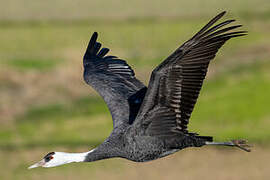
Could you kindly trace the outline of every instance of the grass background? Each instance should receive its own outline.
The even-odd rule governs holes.
[[[128,1],[121,0],[111,1],[99,0],[63,1],[1,0],[0,17],[0,179],[107,179],[168,179],[179,178],[179,170],[183,179],[254,179],[268,179],[267,170],[269,163],[264,159],[269,158],[270,126],[270,113],[269,109],[270,89],[270,3],[266,0],[255,1],[251,0],[205,1],[180,1],[172,0]],[[224,19],[233,18],[245,26],[241,29],[250,31],[248,36],[230,40],[221,50],[211,65],[199,99],[191,118],[189,127],[191,131],[214,136],[216,140],[227,140],[235,138],[245,138],[256,145],[252,153],[246,154],[236,150],[209,148],[185,150],[167,158],[143,164],[135,164],[124,160],[114,159],[88,164],[74,164],[51,169],[40,169],[29,171],[25,168],[50,151],[85,151],[99,144],[109,135],[112,128],[111,116],[106,106],[97,93],[82,81],[82,57],[91,34],[95,31],[99,32],[99,41],[111,49],[110,54],[126,59],[136,72],[138,78],[147,84],[151,70],[187,39],[195,33],[211,18],[223,10],[227,9],[228,13]],[[211,169],[213,176],[208,173]]]

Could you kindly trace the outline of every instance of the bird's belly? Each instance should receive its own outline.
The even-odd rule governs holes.
[[[172,149],[174,150],[162,151],[143,151],[137,152],[133,154],[129,154],[129,156],[124,158],[126,158],[126,159],[136,162],[146,162],[154,160],[167,156],[176,152],[180,150],[178,149]]]
[[[126,156],[124,158],[128,159],[132,161],[139,162],[145,162],[157,159],[165,156],[171,154],[165,147],[163,142],[154,138],[150,137],[138,137],[131,140],[129,140],[128,144],[125,149],[126,153],[125,152]]]
[[[131,152],[129,154],[126,158],[125,156],[126,159],[136,162],[145,162],[154,160],[159,158],[162,153],[153,151],[149,152],[145,151],[136,151],[135,153]]]

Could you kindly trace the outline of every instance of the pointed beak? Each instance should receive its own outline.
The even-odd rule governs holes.
[[[42,166],[46,163],[44,162],[46,161],[42,160],[28,167],[28,169],[30,169]]]

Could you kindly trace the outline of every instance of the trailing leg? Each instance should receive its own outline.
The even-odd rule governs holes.
[[[219,145],[228,146],[232,146],[237,147],[247,152],[248,152],[252,151],[248,148],[251,147],[249,144],[248,145],[246,140],[233,140],[229,142],[210,142],[206,141],[206,145]]]

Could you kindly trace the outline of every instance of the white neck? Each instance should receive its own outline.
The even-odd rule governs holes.
[[[80,162],[84,161],[85,158],[88,153],[89,152],[77,153],[70,153],[62,152],[58,152],[59,154],[61,153],[62,158],[66,160],[68,162],[66,163],[76,162]]]
[[[94,151],[94,148],[93,150],[86,152],[78,153],[74,153],[60,152],[56,152],[57,156],[61,158],[61,159],[65,161],[65,165],[66,163],[77,162],[83,162],[88,154]]]

